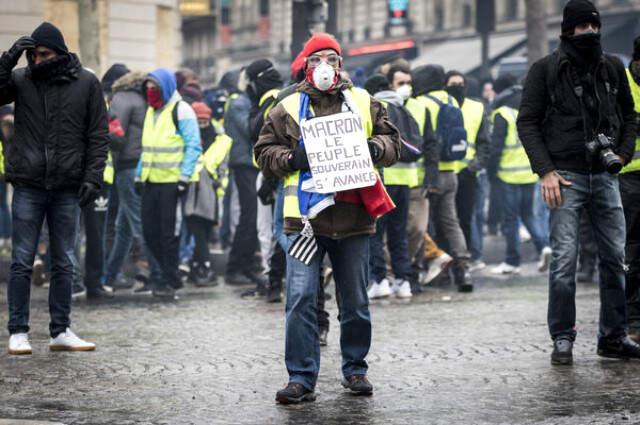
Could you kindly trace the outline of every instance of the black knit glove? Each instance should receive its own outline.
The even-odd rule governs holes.
[[[19,61],[20,57],[25,50],[32,49],[36,48],[36,43],[34,39],[29,36],[23,36],[16,41],[13,45],[5,54],[8,59],[12,64],[14,66]]]
[[[305,171],[309,171],[310,169],[309,162],[307,157],[305,148],[299,144],[295,151],[291,152],[288,157],[288,164],[290,168],[294,170]]]
[[[382,156],[382,152],[381,151],[375,144],[370,141],[367,142],[370,154],[373,161],[376,162],[380,160]]]
[[[98,186],[90,182],[86,182],[81,184],[78,194],[80,207],[83,208],[88,205],[94,201],[98,198],[100,192]]]

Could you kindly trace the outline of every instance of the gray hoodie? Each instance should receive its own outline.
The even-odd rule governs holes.
[[[122,148],[118,151],[112,152],[114,164],[116,170],[136,168],[141,154],[141,145],[142,131],[147,108],[147,103],[145,98],[142,93],[143,82],[147,78],[145,73],[131,72],[115,81],[112,87],[113,92],[113,96],[110,104],[109,113],[119,119],[125,132],[124,143]]]

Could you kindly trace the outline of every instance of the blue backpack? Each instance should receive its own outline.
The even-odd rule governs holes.
[[[451,96],[448,97],[448,104],[444,103],[434,96],[428,95],[425,96],[437,103],[440,106],[437,118],[436,136],[441,144],[440,160],[444,162],[457,161],[465,158],[468,145],[466,129],[464,127],[464,119],[461,109],[455,106]]]

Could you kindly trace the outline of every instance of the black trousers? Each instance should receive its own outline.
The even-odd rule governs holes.
[[[210,239],[213,228],[213,222],[204,218],[197,216],[190,216],[186,218],[187,225],[189,232],[194,237],[195,245],[192,260],[194,263],[203,264],[206,262],[210,261],[209,248],[208,244]]]
[[[458,174],[458,187],[456,195],[456,206],[459,222],[468,247],[471,246],[471,233],[473,214],[474,216],[478,189],[478,180],[475,174],[469,171],[467,167]]]
[[[158,287],[170,287],[177,288],[181,286],[178,278],[179,250],[179,235],[182,219],[181,207],[178,201],[177,183],[145,183],[142,199],[142,220],[144,241],[150,253],[160,266],[161,276],[151,276],[152,283]]]
[[[84,267],[84,285],[88,290],[95,289],[101,286],[101,280],[104,272],[105,254],[106,222],[109,206],[109,188],[105,187],[98,198],[92,203],[86,206],[82,209],[86,239],[86,245]]]
[[[629,268],[628,269],[626,279],[626,291],[628,323],[630,333],[640,333],[640,171],[620,175],[619,179],[626,224],[626,240],[625,261]]]
[[[240,216],[229,256],[226,273],[240,273],[255,269],[255,254],[259,245],[257,233],[257,197],[256,182],[259,171],[252,167],[237,167],[232,170],[238,192],[240,207]]]

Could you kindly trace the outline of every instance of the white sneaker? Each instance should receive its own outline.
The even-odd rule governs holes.
[[[527,242],[531,240],[531,236],[527,229],[523,226],[521,225],[519,228],[519,234],[521,242]]]
[[[12,355],[27,355],[32,354],[32,348],[29,342],[27,333],[18,333],[10,335],[8,353]]]
[[[389,281],[385,278],[379,282],[374,282],[371,286],[367,292],[369,299],[385,298],[391,295],[392,293],[391,289],[389,285]]]
[[[91,351],[95,350],[96,346],[95,344],[82,340],[72,332],[70,328],[67,328],[65,332],[61,333],[56,337],[50,339],[49,347],[51,351]]]
[[[470,268],[469,271],[472,272],[483,270],[485,267],[486,269],[486,263],[485,263],[481,260],[475,260],[470,264]]]
[[[543,248],[540,255],[540,259],[538,263],[538,271],[542,272],[546,272],[549,268],[552,253],[552,249],[548,246]]]
[[[399,281],[395,281],[391,289],[395,296],[399,298],[412,298],[412,293],[410,284],[407,280]]]
[[[520,267],[513,266],[506,263],[501,263],[500,265],[496,267],[491,270],[491,273],[496,274],[504,275],[507,274],[519,274],[520,272]]]
[[[429,284],[443,272],[447,270],[453,262],[453,257],[445,253],[440,256],[430,261],[428,272],[424,280],[423,285]]]

